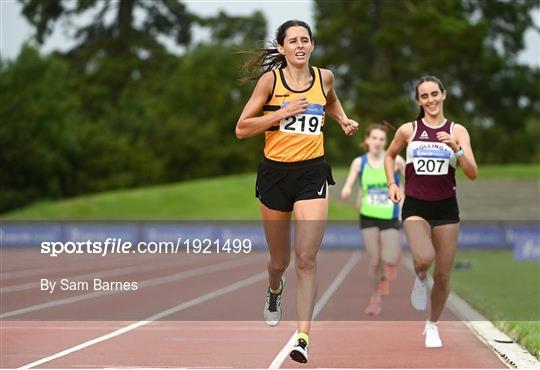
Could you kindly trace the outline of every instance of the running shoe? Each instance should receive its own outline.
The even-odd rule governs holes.
[[[413,288],[411,294],[411,298],[410,296],[412,306],[417,310],[426,310],[428,302],[429,288],[429,278],[427,277],[422,280],[416,275]]]
[[[372,296],[369,304],[366,308],[364,312],[366,313],[364,314],[376,316],[377,315],[381,312],[382,308],[382,300],[380,296]]]
[[[390,292],[390,282],[387,278],[383,277],[382,277],[377,285],[377,291],[380,295],[384,296],[388,296]]]
[[[273,327],[279,324],[281,317],[282,312],[281,307],[281,297],[283,290],[285,282],[283,278],[281,278],[281,289],[280,293],[272,293],[269,286],[267,293],[264,310],[264,318],[267,324]]]
[[[438,324],[439,323],[428,321],[427,320],[423,334],[425,335],[425,347],[428,348],[439,348],[443,346],[439,335]]]
[[[304,339],[300,338],[301,339],[298,339],[295,345],[291,351],[290,354],[291,359],[297,362],[302,363],[307,363],[308,359],[308,347],[307,343]]]

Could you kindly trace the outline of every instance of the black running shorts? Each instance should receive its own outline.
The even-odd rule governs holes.
[[[452,224],[460,222],[459,209],[456,197],[441,200],[433,201],[422,200],[408,196],[406,196],[402,208],[402,218],[404,221],[411,216],[419,216],[425,219],[433,227],[448,224]]]
[[[260,163],[257,174],[256,187],[256,197],[267,207],[274,210],[286,212],[292,211],[295,202],[301,200],[317,199],[326,197],[327,189],[327,185],[334,185],[335,182],[332,176],[330,165],[324,160],[324,156],[312,159],[298,162],[278,162],[264,158]]]
[[[400,223],[398,219],[380,219],[367,216],[363,215],[360,215],[360,228],[363,229],[374,227],[378,228],[381,231],[389,229],[394,229],[399,230],[400,226]]]

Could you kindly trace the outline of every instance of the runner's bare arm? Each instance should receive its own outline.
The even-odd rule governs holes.
[[[348,199],[352,191],[352,188],[357,177],[359,173],[361,165],[361,159],[362,158],[358,157],[352,161],[348,175],[345,183],[342,189],[341,196],[342,199],[344,200]]]
[[[457,159],[464,172],[467,177],[472,180],[476,179],[478,172],[477,166],[471,144],[469,134],[465,127],[459,124],[455,124],[454,128],[454,132],[456,136],[457,143],[464,151],[464,155]]]
[[[448,145],[454,152],[458,152],[462,148],[465,154],[457,159],[465,174],[469,179],[474,180],[477,176],[477,167],[471,145],[469,135],[465,127],[459,124],[455,124],[451,134],[441,131],[437,133],[437,138],[442,142]]]
[[[413,132],[413,128],[412,123],[406,123],[399,127],[389,147],[386,152],[384,163],[387,180],[389,187],[389,198],[395,203],[399,203],[401,199],[400,189],[395,185],[394,178],[395,162],[396,158],[406,145]]]
[[[399,186],[400,193],[402,197],[402,198],[404,198],[405,190],[405,180],[404,182],[405,175],[405,171],[406,163],[404,159],[404,158],[399,155],[398,155],[395,160],[396,166],[396,171],[401,177],[402,181],[400,181]],[[400,205],[402,205],[403,201],[403,199],[400,201]]]
[[[355,206],[355,210],[358,212],[360,212],[361,207],[362,195],[362,190],[360,187],[357,196],[357,198]]]
[[[334,89],[334,82],[335,82],[333,74],[330,70],[325,69],[321,69],[321,73],[323,82],[323,89],[327,96],[326,111],[330,117],[340,124],[345,134],[350,135],[354,134],[358,128],[358,122],[348,118]]]
[[[249,100],[246,104],[241,114],[236,126],[235,132],[238,139],[244,139],[258,135],[264,132],[272,126],[277,124],[283,119],[303,112],[307,107],[308,103],[306,97],[301,97],[293,100],[285,107],[266,115],[261,116],[260,113],[263,107],[272,91],[274,80],[274,76],[273,72],[266,72],[259,80]]]
[[[404,158],[400,155],[398,154],[395,159],[395,172],[398,172],[400,176],[405,176],[405,162]]]

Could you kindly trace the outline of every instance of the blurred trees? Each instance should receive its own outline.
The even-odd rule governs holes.
[[[256,48],[266,36],[266,20],[260,12],[244,17],[223,13],[204,18],[190,12],[179,0],[145,0],[28,0],[22,2],[24,15],[36,28],[35,40],[44,42],[57,24],[65,24],[75,44],[70,50],[41,56],[34,46],[26,45],[14,61],[0,60],[0,166],[0,212],[41,199],[71,196],[83,193],[254,170],[262,152],[262,137],[239,141],[234,136],[235,123],[254,85],[238,86],[239,68],[246,56],[236,51]],[[447,85],[449,92],[445,110],[449,118],[463,123],[469,128],[480,162],[530,162],[539,160],[539,69],[518,64],[516,57],[523,48],[523,33],[533,26],[529,15],[534,1],[455,0],[443,1],[398,1],[364,0],[335,2],[315,1],[315,50],[313,64],[332,69],[336,76],[338,93],[351,115],[365,124],[384,119],[399,123],[415,118],[417,110],[413,97],[415,79],[426,72],[438,75]],[[325,134],[327,155],[332,163],[346,164],[358,153],[361,137],[350,138],[342,134],[338,126],[329,121]],[[208,40],[194,43],[192,35],[195,29],[210,35]],[[173,44],[182,51],[180,56],[171,52],[163,43]]]
[[[380,121],[384,119],[398,124],[410,121],[416,117],[418,110],[414,97],[415,81],[424,74],[437,75],[445,84],[449,94],[445,104],[445,113],[449,119],[462,123],[469,129],[479,162],[513,162],[539,160],[537,131],[532,130],[534,117],[540,117],[540,69],[519,64],[516,57],[524,47],[524,32],[534,26],[530,11],[539,6],[537,0],[501,1],[491,0],[399,1],[370,0],[337,2],[316,0],[315,17],[317,62],[334,70],[340,95],[351,99],[350,106],[362,121]]]
[[[78,78],[78,92],[86,103],[83,108],[87,117],[100,118],[108,108],[116,106],[121,91],[138,80],[169,70],[174,62],[174,58],[159,39],[165,37],[184,47],[190,45],[192,27],[197,17],[189,12],[181,2],[170,0],[124,0],[118,1],[104,0],[31,0],[21,2],[23,6],[23,15],[36,29],[35,39],[41,44],[49,37],[57,25],[62,25],[75,45],[65,53],[59,53],[67,60],[74,73]]]
[[[0,168],[0,183],[1,205],[4,210],[46,196],[54,197],[63,195],[71,168],[70,161],[77,149],[75,132],[80,101],[76,96],[71,94],[73,86],[70,80],[67,63],[51,58],[41,58],[35,49],[24,47],[16,61],[10,64],[0,61]]]
[[[140,0],[104,1],[99,0],[34,0],[22,2],[24,15],[36,28],[36,40],[43,43],[57,24],[67,23],[76,43],[72,49],[43,56],[32,46],[26,44],[15,61],[0,60],[0,145],[0,164],[3,170],[0,176],[0,212],[15,208],[39,199],[61,197],[116,188],[139,186],[197,177],[219,175],[250,170],[256,166],[262,139],[238,142],[235,137],[234,128],[240,108],[249,97],[251,86],[238,86],[238,70],[244,59],[238,49],[247,49],[266,35],[266,21],[259,11],[245,17],[231,16],[222,12],[215,17],[202,18],[188,12],[183,3],[173,0],[146,1]],[[192,42],[191,33],[195,25],[211,33],[213,39],[199,43]],[[184,50],[181,56],[175,55],[163,45],[166,37]],[[81,24],[89,15],[92,21],[88,24]]]

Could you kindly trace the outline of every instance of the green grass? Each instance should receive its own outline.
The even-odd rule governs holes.
[[[141,188],[106,192],[64,200],[39,202],[31,206],[6,214],[4,219],[182,219],[249,219],[258,216],[257,200],[254,196],[254,187],[255,175],[249,174],[223,177]]]
[[[479,166],[479,170],[478,179],[501,179],[524,180],[540,180],[540,166],[533,164],[513,164],[511,165],[493,165]],[[458,178],[466,178],[462,170],[458,169],[456,172]]]
[[[255,197],[255,174],[245,174],[208,179],[204,179],[173,184],[134,189],[112,191],[57,201],[44,201],[3,215],[2,219],[13,220],[92,220],[105,219],[109,220],[150,219],[223,220],[243,220],[260,219],[258,201]],[[342,202],[331,202],[329,211],[332,219],[349,219],[356,217],[352,206]]]
[[[540,323],[539,319],[540,311],[540,263],[536,261],[517,261],[513,260],[511,251],[459,251],[456,260],[469,260],[473,266],[467,270],[454,270],[452,278],[452,289],[459,295],[466,300],[476,309],[515,339],[531,353],[540,359]]]
[[[65,220],[72,219],[86,220],[91,219],[226,219],[230,220],[259,219],[258,203],[254,195],[255,174],[244,174],[176,183],[144,188],[112,191],[56,201],[42,201],[0,216],[4,219],[30,219],[34,220],[47,219]],[[481,178],[537,179],[538,166],[528,165],[509,165],[507,166],[485,166],[481,168]],[[349,219],[356,217],[351,205],[340,201],[330,201],[329,219]],[[348,167],[336,167],[333,174],[337,178],[343,178],[347,175]],[[341,190],[333,186],[330,191],[337,196]]]

